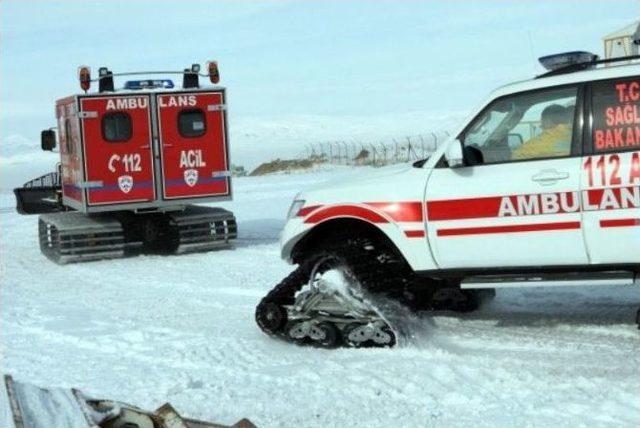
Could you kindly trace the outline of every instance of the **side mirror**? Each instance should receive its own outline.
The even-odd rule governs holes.
[[[52,151],[56,146],[56,136],[55,131],[51,130],[43,130],[41,133],[41,147],[43,151]]]
[[[462,143],[458,139],[454,139],[451,143],[447,148],[445,152],[445,157],[450,168],[455,168],[464,166],[464,160]]]
[[[463,150],[464,162],[466,166],[480,165],[484,163],[484,156],[481,150],[476,147],[472,146],[465,146]]]

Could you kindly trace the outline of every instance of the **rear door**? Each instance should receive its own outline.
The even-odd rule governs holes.
[[[155,201],[155,193],[152,146],[151,141],[151,121],[149,95],[112,95],[101,97],[80,97],[80,113],[84,157],[85,179],[81,186],[85,188],[89,206]]]
[[[640,77],[636,77],[596,82],[592,83],[590,96],[591,112],[590,122],[591,128],[585,142],[585,155],[582,161],[582,177],[585,236],[591,263],[600,264],[640,263]]]
[[[82,153],[79,121],[76,115],[76,102],[75,97],[68,97],[57,101],[56,112],[58,124],[59,149],[61,157],[61,172],[62,192],[65,204],[71,206],[75,209],[83,210],[84,196],[81,186],[83,179]]]
[[[211,92],[157,94],[156,98],[160,152],[161,158],[163,198],[168,200],[212,197],[229,195],[230,189],[228,159],[225,123],[225,97],[223,91],[209,91]]]

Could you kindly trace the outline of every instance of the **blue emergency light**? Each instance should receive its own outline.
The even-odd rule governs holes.
[[[125,82],[124,89],[130,90],[153,89],[159,88],[170,89],[174,88],[174,84],[172,80],[168,79],[151,79],[147,80],[133,80]]]
[[[584,64],[586,67],[598,60],[598,56],[589,52],[583,51],[571,51],[573,52],[568,52],[540,57],[539,61],[544,68],[551,71],[580,64]]]

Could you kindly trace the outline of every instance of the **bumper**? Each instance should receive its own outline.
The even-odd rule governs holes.
[[[289,263],[292,263],[291,257],[293,248],[304,236],[311,228],[311,225],[305,224],[302,218],[292,218],[287,221],[280,237],[280,246],[281,258]]]

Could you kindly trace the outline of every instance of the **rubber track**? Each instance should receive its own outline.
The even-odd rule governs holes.
[[[271,303],[278,305],[286,312],[282,306],[294,303],[296,293],[302,289],[308,282],[314,261],[326,254],[336,255],[346,261],[349,269],[354,275],[366,292],[377,297],[384,297],[396,300],[402,297],[406,285],[412,281],[413,274],[400,262],[389,254],[374,247],[369,241],[362,239],[352,239],[346,240],[342,238],[339,242],[335,242],[324,245],[317,255],[309,257],[269,292],[260,302],[256,308],[256,321],[260,327],[266,334],[279,337],[287,341],[294,342],[284,334],[283,329],[285,322],[278,331],[272,332],[264,328],[259,321],[266,304]],[[380,257],[384,257],[388,261],[384,262],[380,261]]]

